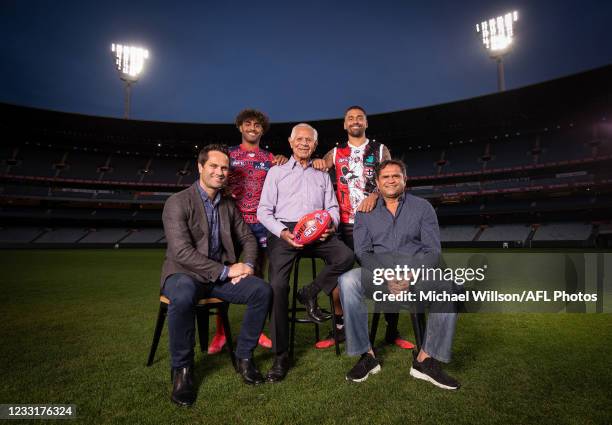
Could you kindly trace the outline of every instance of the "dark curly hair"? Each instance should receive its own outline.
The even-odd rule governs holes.
[[[262,127],[263,133],[267,132],[270,127],[269,119],[266,114],[262,112],[255,109],[243,109],[237,116],[235,120],[235,124],[238,129],[246,119],[255,119]]]
[[[198,158],[198,164],[204,165],[208,159],[208,153],[211,151],[218,151],[223,153],[229,157],[229,149],[227,145],[223,144],[210,144],[205,146],[199,151]]]

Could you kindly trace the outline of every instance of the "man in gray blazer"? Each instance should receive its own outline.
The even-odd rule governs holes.
[[[223,195],[222,190],[227,180],[229,169],[228,147],[224,145],[207,145],[200,152],[198,158],[199,179],[191,187],[173,195],[166,201],[163,212],[163,222],[167,245],[166,258],[163,265],[161,278],[162,292],[170,301],[168,316],[170,347],[173,382],[172,401],[182,406],[192,405],[196,397],[196,390],[193,383],[193,372],[195,333],[195,305],[200,298],[215,297],[229,302],[247,305],[236,349],[237,369],[247,384],[258,384],[265,381],[253,361],[252,353],[257,345],[269,307],[271,296],[271,287],[261,279],[253,276],[257,252],[257,243],[251,231],[236,208],[232,199]],[[238,262],[240,248],[244,253],[244,262]]]

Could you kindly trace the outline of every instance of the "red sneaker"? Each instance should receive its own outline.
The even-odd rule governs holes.
[[[334,337],[333,332],[330,331],[326,338],[315,343],[315,348],[318,349],[326,349],[334,346],[335,345],[335,341]],[[346,337],[345,336],[344,328],[343,328],[339,330],[338,331],[338,337],[339,343],[341,343],[345,342]]]
[[[400,348],[403,349],[411,349],[415,348],[415,345],[410,342],[399,337],[395,339],[394,344]]]
[[[333,337],[332,338],[328,338],[323,340],[321,340],[315,343],[315,348],[318,349],[326,349],[334,346],[335,345],[335,341]]]
[[[272,348],[272,343],[271,339],[267,337],[264,333],[261,333],[258,342],[259,345],[265,348],[270,349]]]
[[[216,334],[213,338],[208,348],[208,354],[210,355],[219,353],[222,349],[223,347],[226,343],[226,336],[224,335],[218,335]]]

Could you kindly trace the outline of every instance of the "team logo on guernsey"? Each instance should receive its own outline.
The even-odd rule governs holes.
[[[364,174],[367,179],[370,179],[374,178],[375,174],[374,169],[373,167],[366,167],[364,171]]]
[[[253,165],[255,169],[268,171],[271,167],[270,168],[271,163],[267,161],[265,162],[254,162]]]
[[[370,155],[365,158],[364,163],[369,165],[370,164],[374,164],[376,161],[376,157],[375,159],[374,155]]]

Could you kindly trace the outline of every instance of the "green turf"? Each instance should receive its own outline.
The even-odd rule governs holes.
[[[356,360],[345,355],[336,359],[333,350],[315,351],[311,325],[298,325],[297,363],[283,383],[253,387],[245,386],[235,374],[225,353],[213,356],[197,353],[196,371],[200,385],[196,406],[181,410],[170,403],[169,359],[166,328],[153,367],[145,367],[158,306],[159,272],[164,253],[159,250],[78,250],[25,251],[1,251],[3,314],[0,321],[2,378],[0,382],[0,403],[76,403],[79,419],[70,423],[182,424],[186,423],[229,424],[266,423],[342,424],[355,423],[383,424],[392,423],[459,424],[490,423],[537,424],[612,423],[612,367],[608,356],[612,353],[612,314],[465,314],[459,320],[454,347],[454,360],[447,370],[464,384],[458,392],[444,391],[408,377],[409,353],[390,346],[383,349],[383,371],[362,384],[347,383],[343,377]],[[270,353],[258,347],[255,355],[260,368],[267,371],[273,359]],[[234,335],[238,334],[242,308],[231,307]],[[400,329],[411,338],[406,314],[401,316]],[[385,335],[381,324],[380,337]]]

